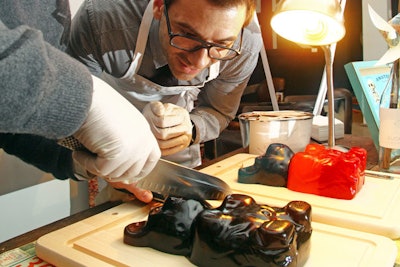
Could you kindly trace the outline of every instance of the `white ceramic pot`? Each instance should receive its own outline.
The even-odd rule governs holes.
[[[281,111],[255,111],[241,114],[238,116],[240,125],[243,147],[249,146],[249,154],[264,155],[268,146],[272,143],[280,143],[285,144],[291,148],[294,153],[305,150],[306,145],[310,142],[313,113],[291,110],[283,110]]]

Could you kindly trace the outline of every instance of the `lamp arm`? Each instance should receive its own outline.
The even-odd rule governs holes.
[[[333,76],[333,63],[331,51],[331,47],[330,45],[326,45],[321,47],[324,52],[326,66],[326,78],[327,86],[328,108],[328,147],[333,148],[335,145],[335,129],[334,131],[335,124],[334,103],[334,99]]]
[[[319,115],[321,114],[322,110],[323,109],[327,94],[326,70],[326,66],[324,66],[323,74],[322,75],[320,85],[318,92],[317,98],[314,107],[313,112],[314,116]],[[333,60],[335,53],[336,47],[336,43],[330,45],[330,52],[332,60]]]
[[[278,111],[279,110],[279,106],[277,100],[275,90],[268,60],[265,47],[264,48],[264,43],[262,46],[261,53],[261,57],[265,74],[269,92],[272,106],[274,111]]]
[[[313,111],[314,116],[315,115],[320,115],[323,108],[327,92],[326,73],[326,66],[325,66],[321,80],[317,98],[315,104]],[[341,8],[341,15],[344,16],[344,12],[346,5],[346,0],[341,0],[339,1]],[[336,43],[335,43],[330,46],[331,51],[330,52],[332,60],[335,54],[336,48]]]
[[[265,47],[263,38],[261,37],[262,46],[260,52],[263,65],[263,67],[266,78],[268,88],[272,106],[274,111],[278,111],[279,109],[278,103],[277,101],[276,94],[274,86],[271,72],[269,64]],[[258,20],[257,14],[255,11],[254,15],[254,19],[261,33],[261,27]]]

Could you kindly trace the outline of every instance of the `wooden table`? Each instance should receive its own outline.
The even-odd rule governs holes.
[[[0,243],[0,254],[7,251],[14,249],[34,241],[40,237],[46,234],[89,217],[121,204],[121,200],[116,202],[107,202],[92,208],[82,211],[70,216],[65,218],[41,227],[16,237]],[[241,148],[231,152],[215,159],[206,161],[204,164],[195,169],[200,169],[206,167],[224,159],[239,153],[246,153],[247,149]]]
[[[34,241],[40,237],[46,234],[89,217],[104,211],[108,209],[121,204],[120,200],[115,202],[108,202],[86,210],[80,212],[57,221],[36,229],[1,243],[0,244],[0,254],[4,252],[21,246]]]
[[[120,204],[122,202],[106,202],[104,204],[88,209],[65,218],[47,225],[31,231],[6,241],[0,244],[0,253],[16,248],[36,240],[41,236],[61,228],[89,217]],[[348,135],[345,135],[345,138],[339,139],[336,142],[337,145],[342,145],[347,147],[356,146],[362,147],[366,149],[368,153],[367,160],[367,168],[370,169],[377,165],[378,157],[376,149],[371,138]],[[228,158],[239,153],[248,153],[248,148],[240,148],[212,160],[208,160],[195,169],[201,169],[227,158]]]

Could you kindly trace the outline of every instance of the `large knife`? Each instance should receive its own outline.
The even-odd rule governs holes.
[[[164,196],[168,195],[200,200],[221,200],[225,198],[225,196],[231,193],[230,187],[222,180],[218,178],[195,170],[166,160],[160,159],[153,170],[145,177],[138,182],[137,186],[160,194]]]
[[[137,185],[140,188],[152,191],[164,197],[171,196],[184,197],[182,198],[201,200],[221,200],[225,198],[225,196],[231,193],[230,186],[222,180],[218,178],[195,170],[166,160],[160,159],[153,170],[145,177],[140,180]],[[78,140],[73,137],[69,137],[59,141],[59,144],[71,150],[87,150]]]

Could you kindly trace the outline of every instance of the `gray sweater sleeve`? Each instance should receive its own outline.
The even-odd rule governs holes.
[[[61,138],[72,134],[80,127],[87,115],[91,103],[92,89],[92,80],[89,72],[86,67],[74,59],[45,42],[40,31],[24,26],[20,26],[10,30],[0,21],[0,117],[0,133],[26,133],[40,135],[49,138]]]

